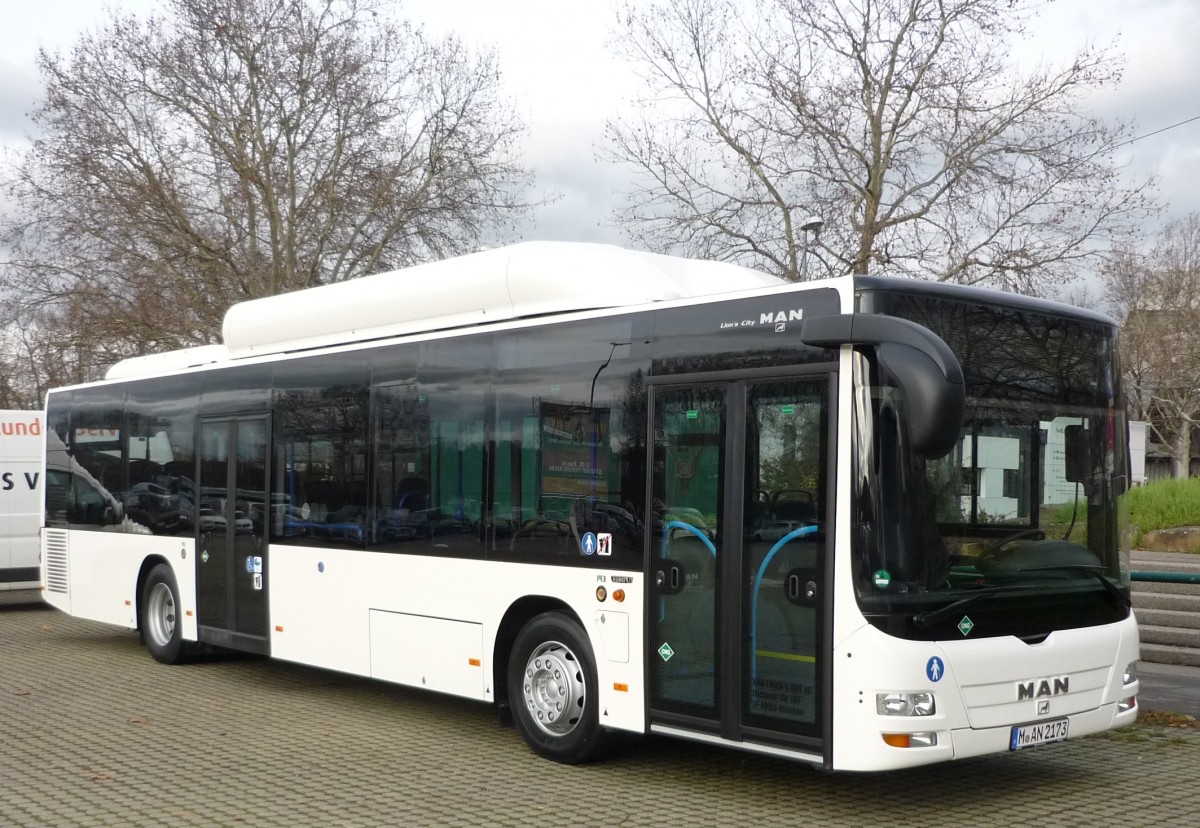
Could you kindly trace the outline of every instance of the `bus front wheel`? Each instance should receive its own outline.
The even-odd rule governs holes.
[[[141,631],[146,644],[152,655],[157,661],[167,664],[179,664],[186,661],[189,651],[182,637],[182,630],[179,617],[180,608],[179,591],[171,568],[166,564],[157,564],[149,573],[144,584],[141,599]]]
[[[561,612],[548,612],[531,619],[517,636],[510,659],[508,673],[509,700],[517,726],[529,746],[541,756],[566,764],[584,763],[600,757],[609,741],[609,733],[599,724],[596,669],[593,655],[585,633],[574,619]]]

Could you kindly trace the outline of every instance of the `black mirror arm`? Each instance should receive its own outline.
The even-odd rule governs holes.
[[[962,384],[964,380],[961,366],[957,358],[943,340],[927,328],[915,322],[887,315],[855,313],[804,318],[798,337],[806,344],[821,347],[834,347],[846,344],[858,346],[878,346],[885,343],[893,343],[913,347],[928,357],[937,365],[946,381],[955,384]]]

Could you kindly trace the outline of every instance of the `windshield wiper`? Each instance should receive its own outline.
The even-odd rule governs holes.
[[[1024,567],[1019,571],[1053,571],[1057,570],[1082,572],[1094,575],[1099,581],[1107,593],[1117,601],[1118,605],[1127,608],[1132,606],[1131,598],[1104,575],[1103,567],[1099,565],[1083,564],[1051,564],[1037,567]]]
[[[968,595],[953,601],[936,609],[923,611],[914,615],[911,619],[918,628],[925,629],[940,621],[959,610],[968,606],[985,597],[1005,592],[1024,591],[1037,587],[1027,584],[1006,585],[977,588]]]

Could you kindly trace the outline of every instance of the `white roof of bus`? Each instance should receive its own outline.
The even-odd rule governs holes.
[[[419,332],[474,325],[553,313],[626,306],[785,285],[779,278],[734,264],[654,254],[604,244],[538,241],[519,244],[238,304],[227,310],[223,326],[224,345],[212,345],[123,360],[107,371],[109,379],[164,372],[233,359],[323,347]]]
[[[106,379],[115,379],[159,373],[167,373],[178,370],[228,360],[228,352],[224,345],[216,344],[181,349],[155,354],[124,359],[111,366],[106,373]]]

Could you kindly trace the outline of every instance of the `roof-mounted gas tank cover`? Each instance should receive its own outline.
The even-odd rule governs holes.
[[[231,359],[347,344],[354,342],[552,314],[641,305],[655,302],[782,286],[787,283],[771,275],[725,262],[702,261],[629,250],[605,244],[531,241],[283,294],[244,301],[228,308],[223,325],[223,340]]]
[[[803,320],[799,338],[809,345],[828,347],[846,344],[873,347],[880,366],[893,375],[904,392],[908,407],[907,430],[913,449],[926,459],[936,459],[948,453],[958,442],[965,408],[965,383],[960,363],[947,344],[929,329],[911,321],[886,315],[856,313],[813,317]]]

